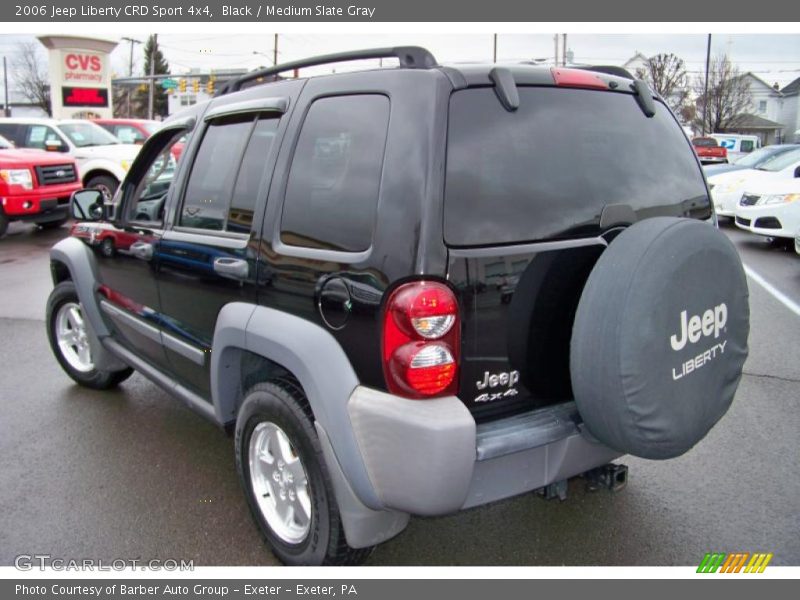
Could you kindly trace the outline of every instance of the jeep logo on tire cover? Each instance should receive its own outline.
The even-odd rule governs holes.
[[[693,344],[698,342],[703,337],[707,337],[713,335],[715,339],[719,337],[720,331],[724,328],[727,321],[727,306],[724,302],[711,309],[706,310],[702,316],[698,315],[687,318],[687,311],[682,311],[680,317],[680,333],[670,336],[670,343],[673,350],[678,351],[682,350],[688,342]]]

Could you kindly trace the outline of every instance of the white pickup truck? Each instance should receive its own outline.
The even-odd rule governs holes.
[[[32,118],[0,118],[0,134],[14,142],[16,148],[32,148],[62,153],[76,159],[83,187],[100,189],[108,199],[112,196],[139,151],[140,146],[132,144],[124,144],[103,128],[89,121],[83,120],[63,120]]]

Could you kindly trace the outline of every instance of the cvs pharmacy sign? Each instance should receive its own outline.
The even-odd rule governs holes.
[[[104,69],[105,57],[99,54],[76,51],[65,51],[63,54],[63,61],[62,65],[64,82],[87,82],[102,83],[104,78]]]

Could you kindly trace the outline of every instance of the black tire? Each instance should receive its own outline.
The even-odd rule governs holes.
[[[237,418],[235,434],[235,446],[237,470],[252,514],[266,542],[278,559],[287,565],[355,565],[365,561],[373,548],[353,549],[346,542],[330,477],[326,468],[320,443],[313,424],[311,411],[304,394],[298,385],[285,381],[258,383],[247,392]],[[282,539],[267,522],[254,491],[249,462],[250,445],[254,430],[262,422],[275,425],[286,434],[294,452],[299,458],[307,476],[310,501],[310,527],[303,540],[293,544]]]
[[[6,216],[3,211],[0,207],[0,237],[4,236],[7,230],[9,224],[9,220],[7,216]]]
[[[128,368],[118,371],[107,371],[94,368],[88,371],[81,371],[72,366],[69,361],[64,355],[57,339],[56,328],[56,320],[60,308],[68,303],[80,303],[72,281],[64,281],[56,286],[48,298],[46,317],[47,331],[51,349],[63,370],[76,382],[80,385],[94,389],[109,389],[115,387],[131,375],[133,370]]]
[[[41,229],[46,230],[50,230],[59,228],[63,226],[68,221],[68,217],[66,216],[56,220],[43,222],[38,224]]]
[[[100,242],[99,248],[101,255],[107,258],[111,258],[115,255],[116,251],[113,238],[107,237]]]
[[[110,200],[114,195],[119,183],[115,178],[109,175],[97,175],[94,176],[86,182],[86,188],[93,188],[101,190],[106,200]]]

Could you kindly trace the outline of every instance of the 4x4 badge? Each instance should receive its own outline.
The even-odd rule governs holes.
[[[474,402],[491,402],[503,398],[507,398],[518,395],[518,391],[514,387],[519,380],[520,375],[518,370],[513,370],[509,372],[502,372],[495,374],[485,371],[483,379],[476,382],[477,390],[494,389],[499,387],[508,389],[500,389],[496,391],[491,391],[481,394],[474,399]]]

